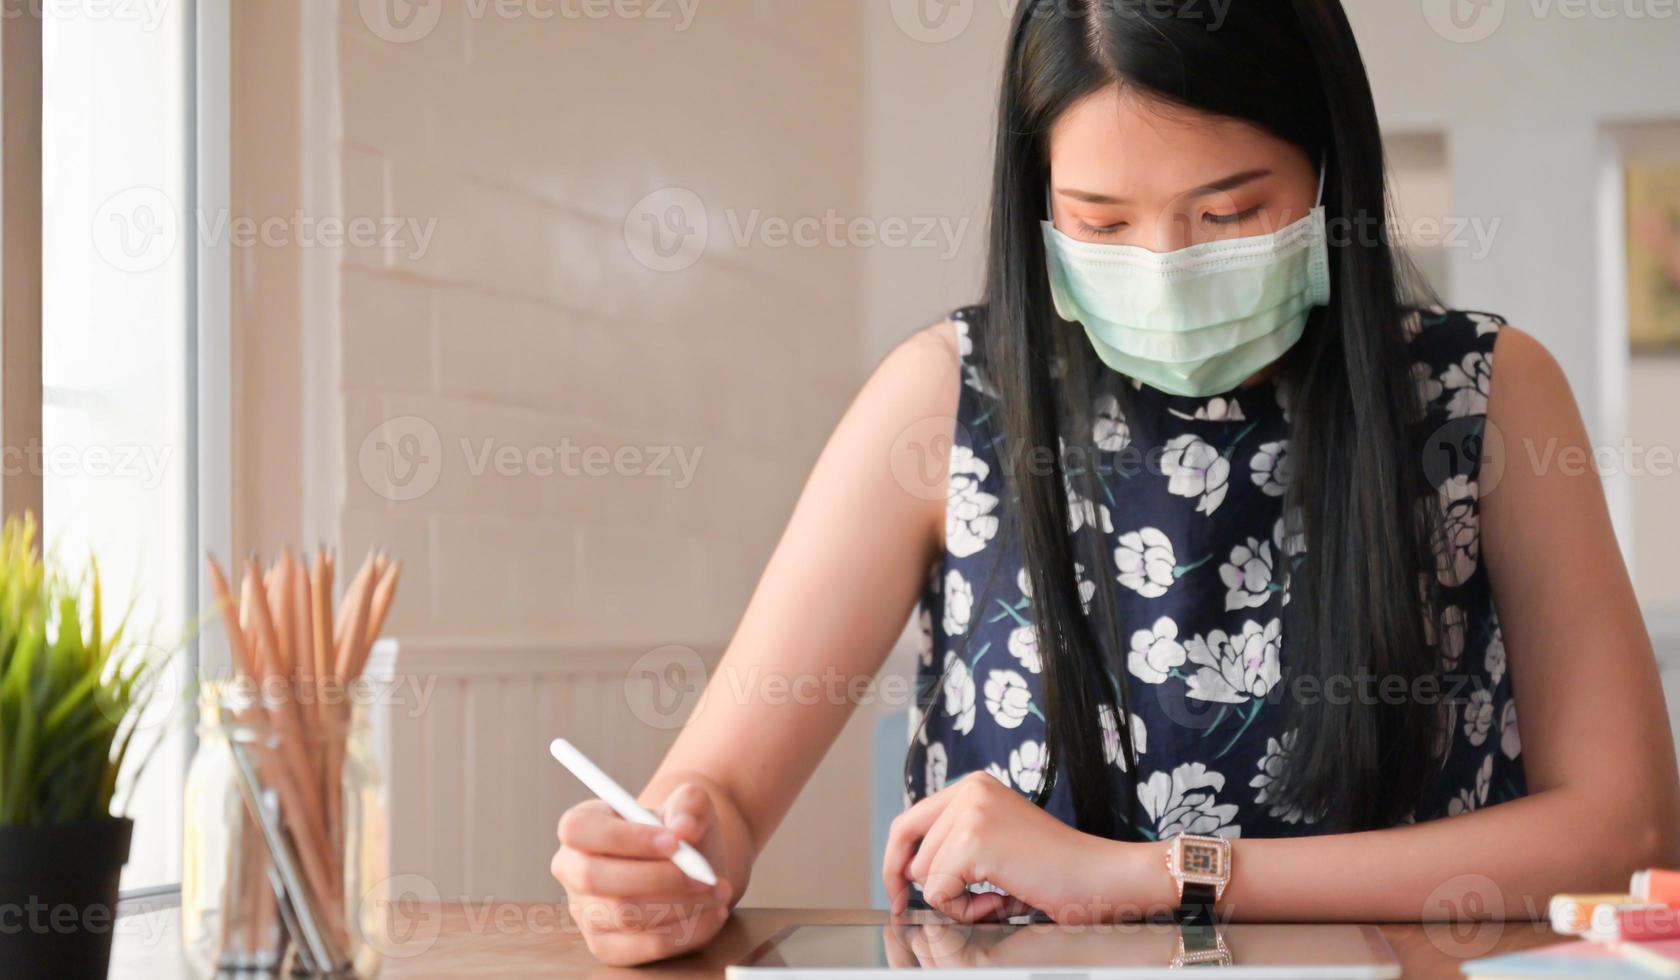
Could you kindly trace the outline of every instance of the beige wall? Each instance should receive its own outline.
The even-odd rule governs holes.
[[[354,0],[243,0],[235,6],[235,210],[250,215],[395,220],[397,248],[297,242],[241,250],[235,257],[236,523],[239,550],[323,539],[354,559],[375,543],[404,559],[405,579],[388,631],[401,638],[527,639],[570,649],[686,644],[705,651],[726,642],[818,451],[863,375],[862,247],[786,238],[779,223],[862,214],[860,25],[856,6],[731,0],[663,7],[693,20],[535,18],[452,0],[418,40],[365,18]],[[872,875],[854,856],[867,847],[866,719],[859,720],[789,819],[748,899],[766,904],[863,904]],[[677,272],[648,268],[638,201],[667,187],[691,190],[700,203],[680,218],[710,223],[703,255]],[[592,448],[646,451],[598,476],[582,472]],[[474,471],[484,449],[514,452],[515,467]],[[666,477],[652,472],[654,453],[686,453],[691,481],[668,455]],[[419,437],[423,460],[399,449],[410,435]],[[388,477],[391,465],[415,470],[403,486]],[[664,732],[623,731],[625,740],[664,738]],[[547,448],[573,446],[572,469]]]

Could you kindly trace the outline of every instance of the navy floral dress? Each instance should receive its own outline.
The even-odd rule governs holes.
[[[1284,729],[1283,687],[1292,648],[1282,629],[1288,563],[1304,543],[1285,531],[1283,500],[1291,471],[1287,390],[1273,381],[1206,398],[1175,396],[1135,383],[1130,416],[1122,418],[1114,396],[1098,397],[1093,433],[1103,500],[1071,499],[1072,534],[1097,534],[1115,557],[1116,579],[1098,582],[1076,567],[1086,602],[1100,589],[1114,590],[1129,649],[1121,652],[1131,717],[1099,716],[1120,814],[1131,839],[1157,840],[1181,833],[1268,837],[1314,834],[1314,817],[1278,801],[1272,789],[1295,737]],[[1046,766],[1042,665],[994,433],[995,394],[974,354],[983,321],[980,309],[955,312],[964,375],[949,471],[945,552],[931,569],[920,604],[919,703],[906,768],[908,801],[932,794],[963,774],[983,770],[1025,795],[1041,790]],[[1479,542],[1479,454],[1447,452],[1427,466],[1443,513],[1436,555],[1443,615],[1431,638],[1443,662],[1442,703],[1434,775],[1412,819],[1431,820],[1510,800],[1526,793],[1510,672]],[[1427,415],[1418,425],[1473,446],[1485,421],[1494,347],[1502,319],[1486,314],[1429,309],[1413,312],[1404,328]],[[1052,815],[1073,824],[1071,799],[1063,778],[1046,801]],[[1117,729],[1129,725],[1139,770],[1128,773]]]

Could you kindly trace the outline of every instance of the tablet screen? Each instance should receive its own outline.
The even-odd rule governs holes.
[[[809,925],[787,928],[755,950],[742,967],[775,970],[1019,969],[1024,970],[1081,967],[1162,968],[1184,965],[1216,965],[1263,968],[1289,968],[1285,975],[1358,976],[1398,976],[1398,963],[1379,931],[1370,926],[1245,924],[1183,929],[1170,923],[1130,923],[1075,926],[1035,922],[1014,924],[900,923],[881,925]]]

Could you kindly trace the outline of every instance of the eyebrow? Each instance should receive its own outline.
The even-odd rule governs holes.
[[[1272,175],[1273,171],[1266,169],[1254,169],[1239,172],[1186,191],[1182,196],[1195,196],[1211,193],[1229,191],[1258,179]],[[1088,203],[1103,205],[1117,205],[1130,203],[1130,199],[1070,188],[1055,188],[1055,194]]]

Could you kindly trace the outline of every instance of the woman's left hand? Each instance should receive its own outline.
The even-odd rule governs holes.
[[[919,882],[927,904],[955,920],[972,921],[1036,909],[1061,922],[1084,922],[1107,917],[1098,913],[1125,870],[1121,854],[1129,845],[1085,834],[1068,826],[985,772],[975,772],[910,807],[893,821],[885,853],[883,879],[896,915],[906,909],[910,882]],[[968,892],[968,885],[987,881],[1008,894]]]

